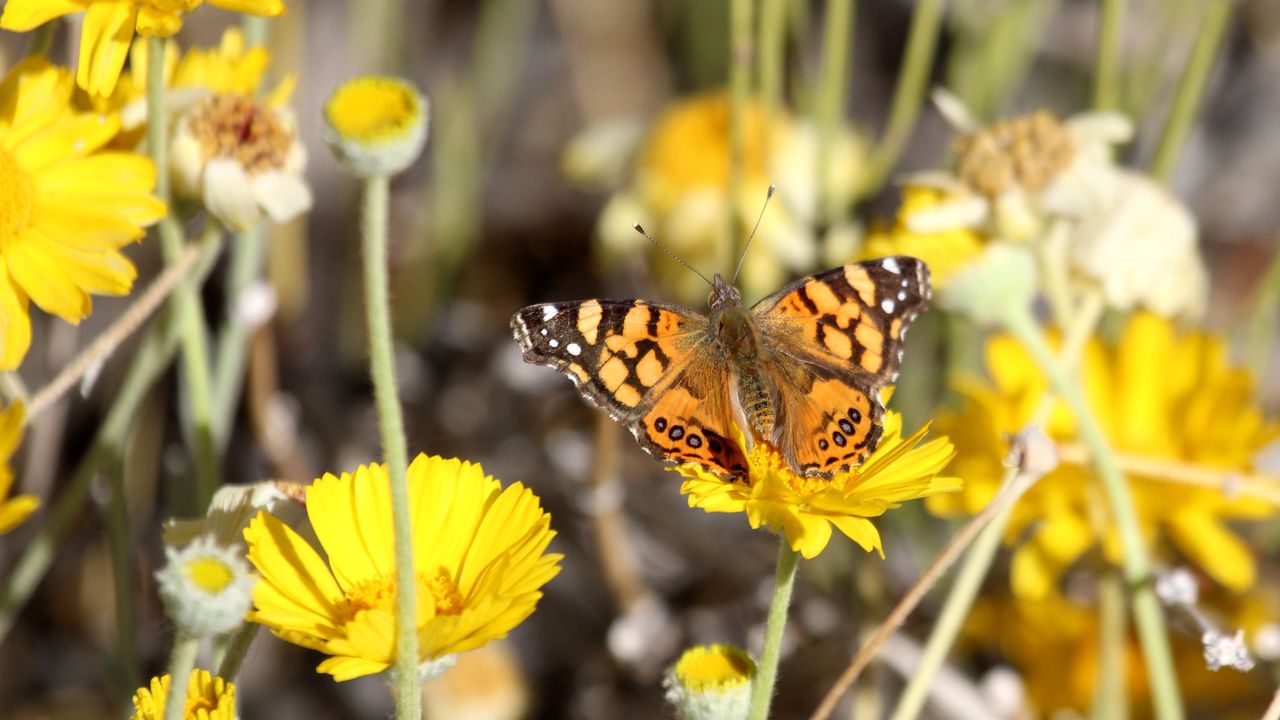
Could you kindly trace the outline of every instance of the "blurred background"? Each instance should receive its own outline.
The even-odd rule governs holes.
[[[507,324],[512,313],[529,303],[597,297],[645,297],[704,307],[702,282],[634,237],[630,224],[640,221],[706,274],[733,269],[720,240],[674,225],[635,190],[661,161],[691,183],[725,160],[725,125],[713,114],[658,141],[654,135],[680,103],[723,101],[730,58],[728,0],[359,0],[289,0],[287,14],[268,23],[269,77],[298,76],[293,102],[309,157],[307,179],[318,202],[305,218],[270,230],[265,265],[275,313],[250,339],[245,387],[222,466],[229,484],[277,478],[301,482],[378,458],[378,436],[366,361],[359,290],[356,182],[335,164],[321,142],[321,104],[338,83],[374,70],[409,77],[431,98],[431,134],[423,159],[393,182],[391,233],[398,369],[411,451],[471,458],[500,480],[532,486],[550,511],[564,565],[535,614],[504,641],[463,657],[459,668],[426,689],[431,718],[666,718],[660,675],[684,647],[700,642],[758,643],[771,586],[775,540],[734,516],[691,511],[672,476],[551,370],[523,365]],[[170,639],[151,575],[162,559],[158,523],[182,510],[166,504],[167,488],[191,475],[175,404],[177,376],[173,372],[149,395],[129,436],[124,469],[134,530],[137,638],[118,638],[101,487],[75,519],[50,571],[0,647],[0,718],[105,718],[146,678],[161,671]],[[1212,290],[1205,325],[1225,333],[1243,326],[1280,234],[1280,1],[1236,2],[1198,116],[1169,186],[1197,217]],[[745,299],[750,303],[794,277],[854,258],[866,229],[891,220],[901,199],[894,177],[947,163],[953,131],[929,102],[879,177],[874,174],[916,4],[905,0],[851,3],[837,108],[839,194],[816,200],[804,150],[792,149],[800,170],[760,169],[782,198],[764,221],[781,225],[748,262]],[[983,122],[1044,107],[1065,117],[1090,107],[1100,4],[1091,0],[953,0],[944,6],[927,84],[946,86]],[[914,504],[879,520],[888,558],[883,561],[839,537],[819,559],[803,564],[783,659],[776,718],[806,718],[859,643],[959,526]],[[1009,582],[1005,556],[988,579],[990,602],[975,612],[947,679],[955,703],[930,710],[937,717],[1020,717],[1089,711],[1070,693],[1044,690],[1086,670],[1078,641],[1027,630],[1012,644],[992,641],[1010,616],[998,603]],[[1131,0],[1124,4],[1120,106],[1137,128],[1121,159],[1135,167],[1149,166],[1206,10],[1202,0]],[[377,677],[338,684],[312,671],[321,656],[263,635],[256,640],[237,683],[244,718],[375,718],[391,713],[390,693]],[[95,383],[40,416],[14,463],[21,489],[45,499],[40,513],[0,542],[0,576],[40,527],[52,499],[80,460],[133,354],[127,346],[105,365]],[[823,47],[831,16],[827,2],[783,0],[771,27],[784,34],[780,96],[797,125],[822,114]],[[1211,674],[1197,663],[1197,638],[1187,634],[1183,693],[1195,717],[1258,717],[1277,683],[1271,661],[1248,675]],[[927,634],[941,594],[935,590],[836,715],[875,719],[899,692],[901,668]],[[78,328],[33,312],[38,343],[20,372],[27,387],[39,387],[129,304],[100,297],[95,314]],[[925,317],[908,345],[907,378],[926,390],[907,418],[914,428],[943,397],[940,331]],[[176,38],[183,47],[216,44],[233,14],[201,8]],[[1274,551],[1260,557],[1260,622],[1280,621],[1280,576]],[[76,30],[59,25],[50,56],[74,65]],[[128,251],[146,279],[161,265],[151,239]],[[0,32],[0,69],[20,59],[26,38]],[[216,267],[205,292],[206,308],[222,311],[224,269]],[[1276,415],[1280,383],[1273,370],[1263,375],[1262,405]],[[1276,548],[1275,526],[1257,529],[1258,548]]]

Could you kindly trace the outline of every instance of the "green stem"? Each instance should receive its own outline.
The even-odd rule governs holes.
[[[773,594],[767,617],[764,640],[752,689],[747,720],[765,720],[768,716],[775,685],[781,646],[798,565],[799,556],[790,546],[784,533],[780,539]]]
[[[823,54],[822,67],[814,110],[817,133],[817,164],[820,217],[826,223],[834,222],[840,211],[836,190],[832,182],[832,150],[840,127],[851,60],[853,31],[855,20],[855,7],[852,0],[829,0],[824,21]]]
[[[0,597],[0,644],[14,624],[17,615],[26,604],[53,562],[58,546],[83,508],[98,469],[118,460],[123,442],[139,406],[147,393],[171,363],[178,347],[178,331],[169,309],[145,335],[131,360],[126,376],[91,444],[66,487],[62,489],[46,521],[10,572]],[[198,283],[209,274],[221,244],[212,242],[202,249],[202,257],[192,272]]]
[[[729,125],[730,143],[728,243],[727,247],[730,251],[727,261],[731,262],[744,251],[747,240],[743,208],[746,167],[746,123],[751,89],[753,4],[753,0],[730,0],[730,40],[729,79],[731,108]]]
[[[1128,717],[1125,676],[1127,636],[1124,588],[1122,581],[1114,572],[1104,572],[1099,579],[1099,654],[1097,682],[1091,716],[1097,720]]]
[[[1177,720],[1184,717],[1162,609],[1155,594],[1150,563],[1127,482],[1101,429],[1086,405],[1079,388],[1053,354],[1028,308],[1010,308],[1006,318],[1007,328],[1027,349],[1039,365],[1057,394],[1066,401],[1077,421],[1079,437],[1088,449],[1108,499],[1113,519],[1117,526],[1124,553],[1123,564],[1124,578],[1133,594],[1133,611],[1149,680],[1156,717],[1160,720]]]
[[[104,469],[110,483],[110,491],[105,522],[112,563],[116,622],[117,652],[111,668],[113,678],[126,697],[137,687],[140,674],[136,649],[136,624],[134,576],[131,554],[131,539],[124,482],[124,470],[122,462],[116,462]]]
[[[1209,75],[1233,13],[1236,3],[1231,0],[1211,0],[1201,20],[1199,31],[1180,83],[1151,168],[1151,174],[1160,181],[1168,182],[1177,164],[1201,102]]]
[[[233,421],[242,393],[247,363],[249,343],[256,328],[247,325],[240,311],[240,305],[247,292],[261,274],[265,251],[266,228],[263,222],[242,233],[231,245],[226,294],[226,307],[222,324],[217,334],[218,340],[213,373],[213,433],[216,450],[220,456],[227,446]]]
[[[269,21],[268,17],[246,14],[242,16],[241,24],[244,35],[246,47],[251,48],[266,45],[269,33]]]
[[[787,0],[762,0],[761,15],[758,31],[758,72],[762,99],[766,106],[767,140],[772,148],[772,130],[783,104],[783,92],[787,38]]]
[[[180,632],[175,639],[168,672],[171,682],[164,711],[164,720],[184,720],[185,703],[190,676],[194,667],[200,644],[199,638],[188,636]]]
[[[898,77],[889,117],[884,135],[868,160],[867,176],[863,189],[863,195],[872,193],[881,187],[895,166],[912,134],[924,99],[939,35],[945,0],[918,0],[913,15],[908,37],[905,60]]]
[[[370,351],[370,368],[385,460],[390,481],[396,561],[396,650],[395,674],[397,715],[398,720],[418,720],[421,716],[419,686],[417,679],[416,589],[413,561],[412,529],[410,525],[406,440],[395,378],[389,301],[387,224],[389,183],[388,177],[374,177],[364,180],[361,219],[365,294]]]
[[[230,637],[218,666],[218,676],[229,682],[233,682],[257,633],[259,626],[255,623],[245,621]]]
[[[212,397],[208,350],[198,285],[185,281],[173,295],[180,330],[185,384],[190,404],[194,435],[196,483],[193,503],[188,503],[186,510],[191,515],[203,514],[219,482],[218,460],[215,448],[212,420]],[[169,206],[169,212],[158,224],[162,253],[167,263],[177,262],[185,243],[180,220],[174,215],[169,175],[165,103],[165,39],[151,36],[148,40],[147,135],[148,148],[156,168],[156,195]]]
[[[1123,22],[1126,0],[1101,0],[1097,55],[1093,101],[1093,110],[1104,111],[1118,110],[1120,104],[1120,57],[1123,38]]]

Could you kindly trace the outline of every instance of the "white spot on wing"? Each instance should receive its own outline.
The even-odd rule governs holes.
[[[557,315],[558,311],[556,307],[549,305],[543,307],[543,320],[546,321],[551,319]]]
[[[559,345],[559,341],[553,338],[548,341],[549,346],[554,349],[558,347]]]
[[[891,299],[887,298],[882,301],[881,306],[884,312],[889,313],[893,313],[895,306],[895,302]]]
[[[567,352],[574,356],[579,356],[582,350],[579,344],[575,343],[569,343],[566,347]]]
[[[542,328],[539,333],[543,336],[547,336],[548,334],[548,329],[546,328]]]
[[[904,291],[900,291],[897,295],[898,301],[907,301],[907,293]]]
[[[895,274],[900,274],[901,270],[895,258],[886,258],[881,263],[883,268],[889,272]]]

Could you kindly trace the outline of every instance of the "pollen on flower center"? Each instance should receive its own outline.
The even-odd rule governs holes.
[[[987,195],[995,195],[1014,184],[1033,191],[1041,189],[1070,163],[1075,153],[1074,144],[1064,124],[1050,112],[1044,110],[995,123],[957,140],[957,175],[970,186]]]
[[[12,154],[0,147],[0,187],[5,188],[0,194],[0,247],[13,240],[28,226],[35,198],[35,184],[31,177]]]
[[[427,581],[426,585],[434,600],[437,615],[457,615],[463,610],[464,599],[457,586],[446,569],[442,567],[437,572],[435,577]]]
[[[347,591],[343,605],[343,615],[346,620],[350,620],[360,611],[380,608],[387,609],[393,606],[396,586],[393,576],[385,575],[380,575],[363,581]]]
[[[239,95],[213,95],[200,101],[191,111],[190,131],[199,143],[203,155],[206,159],[218,157],[235,159],[250,174],[284,167],[287,154],[292,141],[290,134],[275,113],[257,104],[250,98]]]
[[[211,594],[217,594],[223,590],[235,580],[235,573],[227,564],[217,557],[196,557],[185,565],[186,572],[192,583],[202,590]]]

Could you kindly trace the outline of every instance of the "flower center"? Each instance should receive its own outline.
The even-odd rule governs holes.
[[[257,105],[249,98],[238,95],[213,95],[198,102],[191,112],[190,127],[193,136],[199,141],[204,158],[230,158],[236,160],[250,176],[262,171],[282,168],[292,141],[291,134],[272,110]]]
[[[329,121],[335,130],[345,138],[367,142],[393,140],[403,138],[420,120],[422,111],[415,92],[403,83],[391,78],[367,77],[348,83],[335,93],[326,108]]]
[[[0,188],[5,188],[0,193],[0,251],[26,229],[29,223],[35,199],[35,185],[33,179],[12,154],[0,147]]]
[[[697,690],[717,689],[741,684],[750,681],[755,673],[754,663],[746,653],[737,648],[720,645],[695,647],[685,652],[674,668],[675,674],[684,685]]]
[[[368,578],[347,592],[343,609],[344,617],[350,619],[361,610],[380,609],[389,610],[393,608],[396,591],[396,585],[394,576],[387,575]],[[447,569],[439,567],[434,577],[419,572],[417,577],[419,593],[426,592],[431,597],[437,615],[457,615],[464,609],[465,599]]]
[[[210,594],[216,594],[222,591],[231,584],[235,577],[234,571],[224,562],[220,558],[206,556],[196,558],[188,562],[185,567],[188,577],[195,586]]]
[[[1075,149],[1071,138],[1062,122],[1051,113],[1043,110],[996,123],[956,140],[957,162],[957,175],[970,186],[987,195],[995,195],[1015,184],[1032,191],[1040,190],[1071,162]]]

